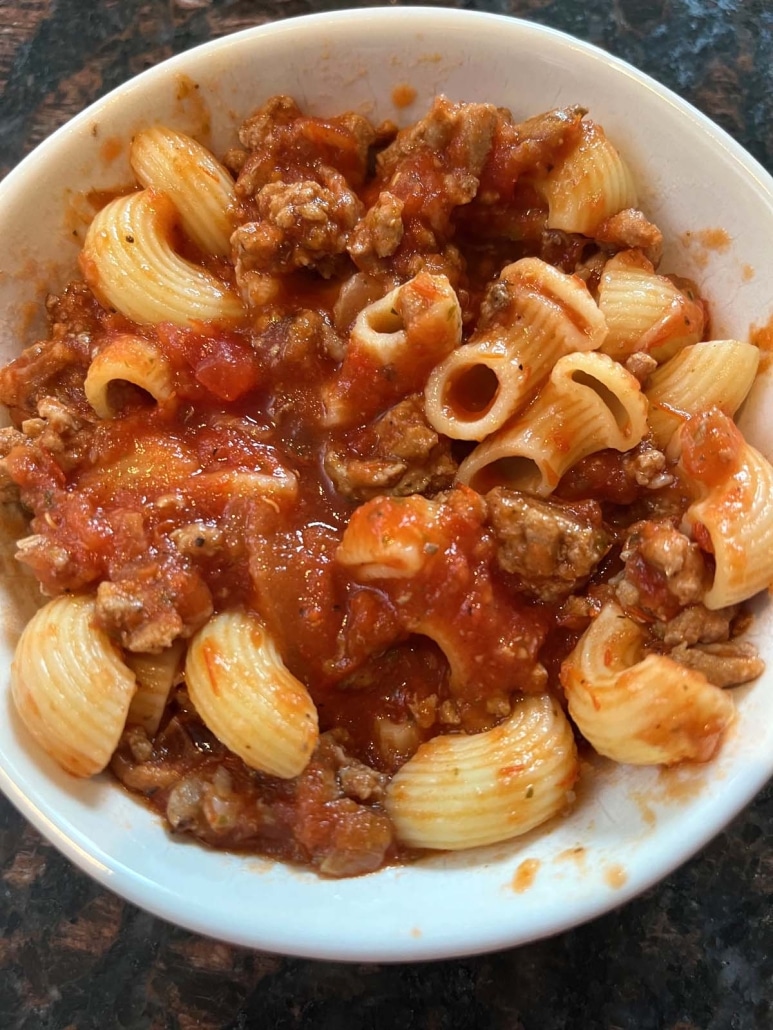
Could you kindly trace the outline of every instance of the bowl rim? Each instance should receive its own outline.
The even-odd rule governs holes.
[[[600,901],[596,895],[574,905],[570,918],[550,925],[535,924],[531,933],[520,937],[516,926],[495,930],[462,926],[444,936],[384,941],[365,949],[360,941],[302,940],[297,931],[245,934],[233,933],[225,926],[213,926],[204,909],[182,912],[171,903],[174,896],[159,884],[145,878],[95,844],[74,825],[68,829],[56,823],[56,814],[33,797],[0,763],[0,788],[22,814],[67,858],[102,885],[158,917],[197,933],[255,949],[326,960],[397,962],[438,959],[497,950],[564,932],[632,900],[693,856],[754,798],[770,777],[773,767],[747,770],[741,789],[712,803],[708,820],[703,806],[698,806],[685,821],[691,829],[663,861]],[[461,27],[473,24],[499,25],[536,42],[546,40],[575,49],[616,72],[624,75],[679,111],[733,159],[737,171],[765,195],[773,214],[773,180],[765,168],[720,126],[668,88],[602,48],[540,23],[507,15],[429,6],[356,8],[298,16],[254,26],[190,48],[138,74],[99,98],[41,142],[0,181],[0,204],[30,170],[57,158],[57,152],[85,123],[109,110],[127,91],[166,79],[194,61],[233,43],[313,29],[377,25],[385,19],[399,23],[405,31],[418,31],[435,22]],[[340,882],[330,881],[333,894]]]
[[[669,103],[724,144],[745,170],[754,174],[773,200],[773,174],[725,129],[687,100],[629,62],[594,43],[588,42],[565,31],[522,17],[491,12],[423,5],[406,7],[376,6],[364,8],[346,8],[287,17],[245,28],[191,47],[167,58],[131,77],[98,98],[66,121],[42,140],[0,179],[0,198],[8,181],[14,186],[16,178],[40,160],[40,151],[51,149],[99,111],[116,101],[127,89],[142,86],[156,77],[172,73],[191,59],[219,50],[225,45],[261,36],[281,35],[308,27],[340,23],[350,27],[354,22],[377,22],[384,18],[397,20],[409,27],[415,21],[417,28],[424,19],[441,18],[449,23],[460,22],[499,24],[574,47],[634,80]]]

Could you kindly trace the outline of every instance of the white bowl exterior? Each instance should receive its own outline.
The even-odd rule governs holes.
[[[73,273],[78,241],[73,236],[86,192],[120,187],[131,181],[123,142],[148,121],[166,122],[207,137],[217,151],[232,143],[238,121],[273,93],[288,92],[313,114],[357,109],[375,119],[415,120],[431,96],[442,91],[453,99],[497,102],[521,118],[552,107],[580,102],[602,124],[635,170],[645,211],[665,230],[670,243],[663,267],[695,278],[712,304],[714,335],[747,337],[751,326],[768,322],[773,304],[766,276],[773,230],[773,183],[761,167],[717,127],[669,92],[607,54],[556,32],[517,20],[445,9],[394,8],[351,11],[284,21],[213,42],[150,70],[84,112],[42,145],[0,184],[0,238],[4,243],[0,269],[0,356],[7,360],[35,330],[29,303],[42,300],[44,283],[63,284]],[[717,760],[707,766],[667,772],[594,763],[585,776],[574,813],[507,845],[423,861],[353,880],[331,881],[268,861],[218,853],[168,837],[158,819],[105,778],[80,783],[58,770],[31,742],[10,707],[0,723],[0,786],[31,821],[80,867],[120,894],[169,921],[234,943],[312,957],[378,961],[436,958],[510,946],[566,929],[620,904],[668,873],[720,830],[758,791],[773,771],[773,656],[770,606],[759,602],[752,635],[772,671],[737,693],[740,719]],[[26,581],[4,563],[0,667],[6,670],[31,597]],[[762,382],[740,422],[754,443],[771,457],[766,430],[773,404],[769,383]],[[686,242],[683,233],[717,229],[728,233],[728,246],[713,249]],[[405,83],[417,91],[417,101],[405,111],[394,108],[391,92]]]

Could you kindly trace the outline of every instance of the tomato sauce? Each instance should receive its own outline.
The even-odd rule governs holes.
[[[263,306],[246,309],[243,325],[139,325],[100,305],[82,284],[73,284],[51,306],[52,334],[0,373],[0,394],[21,427],[37,420],[38,407],[53,395],[66,413],[57,435],[42,433],[11,449],[4,463],[32,520],[24,557],[47,592],[96,591],[98,623],[127,651],[161,650],[179,638],[187,641],[214,612],[244,607],[263,620],[289,671],[306,685],[318,710],[322,739],[306,771],[291,783],[249,769],[208,732],[191,706],[181,677],[154,740],[129,726],[112,765],[119,779],[165,815],[172,830],[191,833],[212,846],[240,848],[311,864],[328,875],[354,875],[408,853],[396,844],[382,804],[387,779],[436,734],[485,731],[509,714],[513,697],[558,689],[558,670],[591,617],[523,590],[498,560],[499,545],[482,498],[466,487],[451,487],[457,452],[425,423],[398,422],[392,451],[377,452],[386,433],[381,416],[420,396],[428,369],[350,361],[340,389],[370,414],[340,427],[329,424],[322,388],[339,376],[350,327],[337,324],[336,305],[348,281],[359,275],[372,300],[423,269],[448,275],[460,301],[465,337],[474,331],[484,289],[507,262],[532,253],[572,271],[592,242],[547,230],[547,206],[535,185],[577,138],[582,112],[575,108],[516,126],[501,113],[446,106],[412,143],[353,114],[325,120],[306,116],[282,97],[244,126],[245,149],[231,158],[237,177],[237,224],[258,220],[263,185],[315,183],[313,211],[286,211],[293,232],[324,203],[334,212],[367,210],[387,190],[401,210],[401,236],[377,235],[366,265],[357,268],[338,239],[314,268],[313,234],[293,267],[295,236],[280,239]],[[170,395],[160,402],[130,382],[111,383],[112,419],[96,419],[83,385],[92,359],[127,332],[151,345],[171,371]],[[618,454],[602,451],[571,471],[558,491],[563,501],[594,496],[617,513],[645,494]],[[250,271],[248,252],[229,263],[201,254],[176,228],[174,249],[234,286]],[[423,470],[411,447],[425,459],[446,446],[443,486],[391,487],[378,494],[379,476],[412,476]],[[356,535],[386,554],[382,570],[348,558]],[[698,479],[713,481],[697,440],[684,459]],[[486,405],[491,383],[472,380],[471,397]],[[364,493],[350,468],[359,461],[373,481]],[[602,563],[587,589],[603,591],[610,569]],[[330,455],[344,455],[343,480],[336,479]],[[658,590],[657,578],[644,569],[638,578]],[[406,573],[394,573],[390,560],[412,563]]]

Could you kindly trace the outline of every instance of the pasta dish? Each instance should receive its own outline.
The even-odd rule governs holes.
[[[0,488],[31,520],[16,557],[35,573],[46,599],[18,641],[11,679],[14,703],[33,738],[65,771],[87,777],[106,770],[163,816],[170,830],[210,844],[303,863],[330,877],[354,876],[433,850],[457,850],[508,840],[559,816],[571,806],[584,748],[621,763],[662,765],[710,760],[735,716],[731,687],[758,677],[763,664],[744,636],[743,603],[773,583],[772,468],[733,421],[758,372],[759,352],[749,341],[713,338],[708,305],[696,284],[661,266],[662,233],[639,208],[636,179],[603,128],[577,106],[518,121],[504,108],[436,97],[426,115],[404,130],[354,113],[312,118],[288,96],[275,96],[240,126],[237,146],[217,157],[192,137],[158,124],[137,133],[129,149],[136,182],[97,210],[83,241],[79,277],[47,302],[50,332],[0,371],[0,397],[14,424],[0,431]]]

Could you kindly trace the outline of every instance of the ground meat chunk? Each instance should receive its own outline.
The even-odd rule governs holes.
[[[623,457],[623,468],[639,487],[643,487],[649,490],[657,490],[674,482],[674,477],[667,469],[667,460],[665,454],[644,440],[640,445]]]
[[[23,433],[11,427],[1,427],[0,432],[0,502],[16,501],[19,497],[19,489],[8,469],[4,459],[14,448],[25,444],[26,439]]]
[[[98,586],[95,615],[97,624],[130,651],[157,653],[169,646],[179,637],[188,638],[203,625],[213,612],[212,595],[200,575],[182,561],[177,562],[170,556],[122,566],[118,581],[103,580]]]
[[[169,536],[179,552],[189,557],[210,557],[222,549],[225,543],[223,530],[218,525],[209,525],[203,522],[195,522],[172,531]]]
[[[252,272],[281,275],[299,268],[315,268],[325,276],[331,275],[336,267],[334,259],[345,252],[350,233],[362,213],[362,205],[341,174],[332,169],[320,168],[317,178],[294,182],[269,182],[257,194],[257,219],[239,227],[232,237],[237,279],[241,286],[245,274]]]
[[[451,485],[457,468],[448,439],[439,435],[426,421],[422,397],[413,394],[393,407],[354,439],[343,449],[329,448],[325,456],[325,469],[339,492],[348,499],[362,501],[383,494],[405,496],[414,493],[434,493]]]
[[[60,436],[67,436],[77,431],[83,423],[77,412],[55,397],[43,397],[38,403],[38,415],[47,422],[49,427]]]
[[[243,125],[239,138],[248,151],[232,151],[228,157],[229,166],[237,170],[235,217],[238,227],[231,240],[237,281],[247,302],[256,306],[269,303],[278,288],[272,277],[283,276],[296,270],[312,268],[328,279],[349,262],[345,255],[348,238],[364,209],[355,191],[365,179],[369,150],[376,133],[364,117],[351,113],[327,120],[305,117],[291,97],[273,97]]]
[[[396,273],[401,279],[409,278],[424,269],[435,274],[444,273],[455,285],[465,267],[460,252],[453,244],[455,213],[473,200],[478,190],[479,176],[490,150],[500,114],[493,106],[485,104],[456,104],[441,96],[436,98],[428,114],[413,126],[398,133],[394,141],[376,156],[376,185],[382,190],[376,206],[361,224],[352,240],[351,257],[363,271]]]
[[[441,245],[433,234],[429,234],[425,249],[412,253],[408,250],[395,256],[394,267],[398,273],[398,278],[402,281],[412,278],[423,272],[436,276],[441,275],[445,276],[455,290],[459,291],[460,303],[464,300],[464,292],[460,287],[466,268],[464,259],[459,249],[452,243]]]
[[[481,332],[497,325],[511,325],[515,318],[514,305],[517,299],[516,292],[516,286],[509,279],[497,277],[486,290],[481,303],[477,328]]]
[[[388,777],[384,774],[354,759],[349,758],[339,769],[337,774],[339,785],[346,796],[355,800],[362,801],[383,800]]]
[[[339,732],[324,733],[308,765],[298,778],[280,781],[250,768],[218,742],[200,722],[184,692],[179,690],[172,703],[172,715],[152,742],[138,726],[126,728],[110,768],[126,787],[147,797],[153,808],[165,817],[172,832],[190,834],[217,848],[256,848],[266,854],[312,865],[324,874],[332,877],[360,875],[380,867],[394,846],[391,822],[378,806],[388,777],[349,755]]]
[[[700,603],[685,608],[672,619],[654,624],[652,628],[654,635],[667,646],[673,647],[680,644],[691,645],[699,643],[715,643],[728,641],[731,634],[731,624],[738,610],[735,606],[718,610],[710,610]]]
[[[293,98],[282,94],[273,96],[241,125],[239,132],[240,143],[249,150],[257,151],[264,147],[269,134],[275,127],[289,125],[303,114]]]
[[[453,164],[471,178],[467,188],[472,191],[467,199],[472,199],[477,188],[477,180],[490,151],[494,133],[500,114],[493,105],[476,103],[456,104],[439,95],[434,101],[429,113],[409,128],[400,132],[394,142],[378,155],[377,170],[381,178],[386,178],[394,173],[404,160],[418,150],[426,150],[436,154],[452,150]]]
[[[106,313],[90,289],[85,282],[75,281],[67,285],[61,294],[51,295],[47,298],[46,307],[52,337],[60,338],[66,335],[79,338],[79,342],[90,342],[92,336],[104,326]]]
[[[628,357],[624,364],[625,368],[643,385],[651,374],[657,367],[657,362],[655,358],[643,351],[638,351]]]
[[[634,617],[667,621],[674,618],[683,607],[701,602],[712,578],[703,553],[697,545],[681,532],[669,521],[642,521],[631,527],[621,555],[625,568],[615,587],[618,600],[625,610]]]
[[[0,370],[0,402],[8,408],[16,425],[37,415],[38,403],[41,398],[54,393],[61,397],[67,397],[71,405],[84,415],[91,413],[82,389],[82,384],[90,360],[88,338],[68,337],[37,342],[25,350],[20,356]]]
[[[348,742],[346,732],[341,730],[334,730],[322,735],[319,747],[319,753],[324,755],[335,773],[337,784],[342,795],[357,801],[383,801],[389,780],[389,776],[362,762],[347,752]]]
[[[26,438],[22,432],[12,427],[2,427],[0,430],[0,457],[5,457],[14,447],[25,444]]]
[[[656,503],[654,496],[655,492],[673,483],[674,479],[668,468],[666,456],[646,439],[629,451],[622,453],[612,449],[598,451],[577,462],[562,478],[556,492],[561,498],[570,499],[595,498],[601,502],[608,502],[618,505],[629,506],[647,494],[646,503],[648,507]]]
[[[499,565],[518,579],[520,589],[543,600],[552,602],[564,599],[586,580],[611,546],[613,538],[603,525],[599,506],[591,501],[572,506],[536,498],[507,488],[497,487],[486,495],[490,523],[497,537]]]
[[[296,829],[297,839],[313,853],[314,863],[323,874],[336,877],[357,875],[371,871],[381,865],[393,838],[391,823],[383,813],[355,799],[358,794],[368,795],[360,800],[376,801],[382,797],[387,778],[348,755],[343,744],[345,737],[338,731],[323,734],[310,764],[299,779],[296,797],[299,819]],[[320,800],[325,802],[320,813]]]
[[[355,188],[363,182],[367,170],[369,150],[376,137],[375,130],[365,118],[352,112],[328,119],[307,118],[290,97],[280,95],[272,98],[243,125],[240,131],[240,141],[248,152],[231,151],[227,156],[228,165],[237,172],[236,192],[237,198],[236,215],[239,222],[252,220],[255,216],[255,199],[266,184],[279,181],[290,183],[311,179],[322,182],[317,172],[323,168],[338,172]]]
[[[45,581],[58,576],[67,576],[71,568],[71,557],[66,549],[42,534],[32,534],[19,540],[17,544],[16,559],[31,568],[41,580],[41,588],[44,593],[55,593]],[[76,586],[84,585],[76,580]]]
[[[402,218],[403,202],[387,190],[381,192],[376,202],[358,223],[350,239],[348,246],[349,253],[359,268],[365,270],[376,266],[378,260],[391,256],[397,249],[403,237],[404,229]]]
[[[507,239],[531,243],[536,254],[543,248],[553,261],[557,254],[550,240],[543,239],[547,226],[547,206],[542,203],[532,184],[535,176],[539,178],[547,173],[579,136],[582,130],[583,109],[578,106],[546,112],[522,123],[516,123],[508,112],[498,111],[490,150],[479,174],[479,187],[475,197],[468,206],[459,209],[455,215],[457,223],[468,234],[477,239]],[[569,249],[577,260],[584,247],[578,237]],[[559,263],[563,266],[572,263],[562,259]]]
[[[320,359],[329,358],[338,362],[344,356],[345,344],[324,316],[318,312],[302,309],[283,318],[272,320],[261,333],[254,337],[253,344],[268,368],[278,376],[283,372],[296,380],[304,368],[313,367]]]
[[[406,471],[407,465],[401,461],[372,457],[368,459],[347,457],[346,453],[330,448],[325,453],[325,470],[340,494],[351,500],[365,500],[380,494],[394,493]]]
[[[682,643],[670,652],[670,657],[682,664],[703,673],[709,681],[719,687],[729,687],[741,684],[756,678],[764,671],[765,666],[755,647],[747,642],[735,641],[728,641],[723,643],[703,644],[691,646]]]
[[[93,413],[85,398],[82,385],[91,357],[91,340],[110,318],[110,313],[102,309],[87,286],[82,283],[70,283],[60,296],[50,296],[46,303],[50,326],[50,338],[34,343],[0,371],[0,402],[8,408],[17,428],[25,420],[38,416],[38,404],[44,398],[55,396],[71,410],[87,418],[93,417]]]
[[[39,417],[26,419],[22,423],[22,430],[25,437],[30,440],[34,440],[37,447],[51,454],[56,454],[59,465],[65,470],[78,462],[79,450],[73,443],[75,435],[83,426],[84,422],[76,409],[52,397],[42,397],[37,404]]]
[[[653,265],[657,266],[662,253],[663,237],[659,228],[648,220],[641,211],[634,209],[624,209],[600,224],[594,233],[594,238],[599,242],[610,244],[619,250],[640,249]]]

